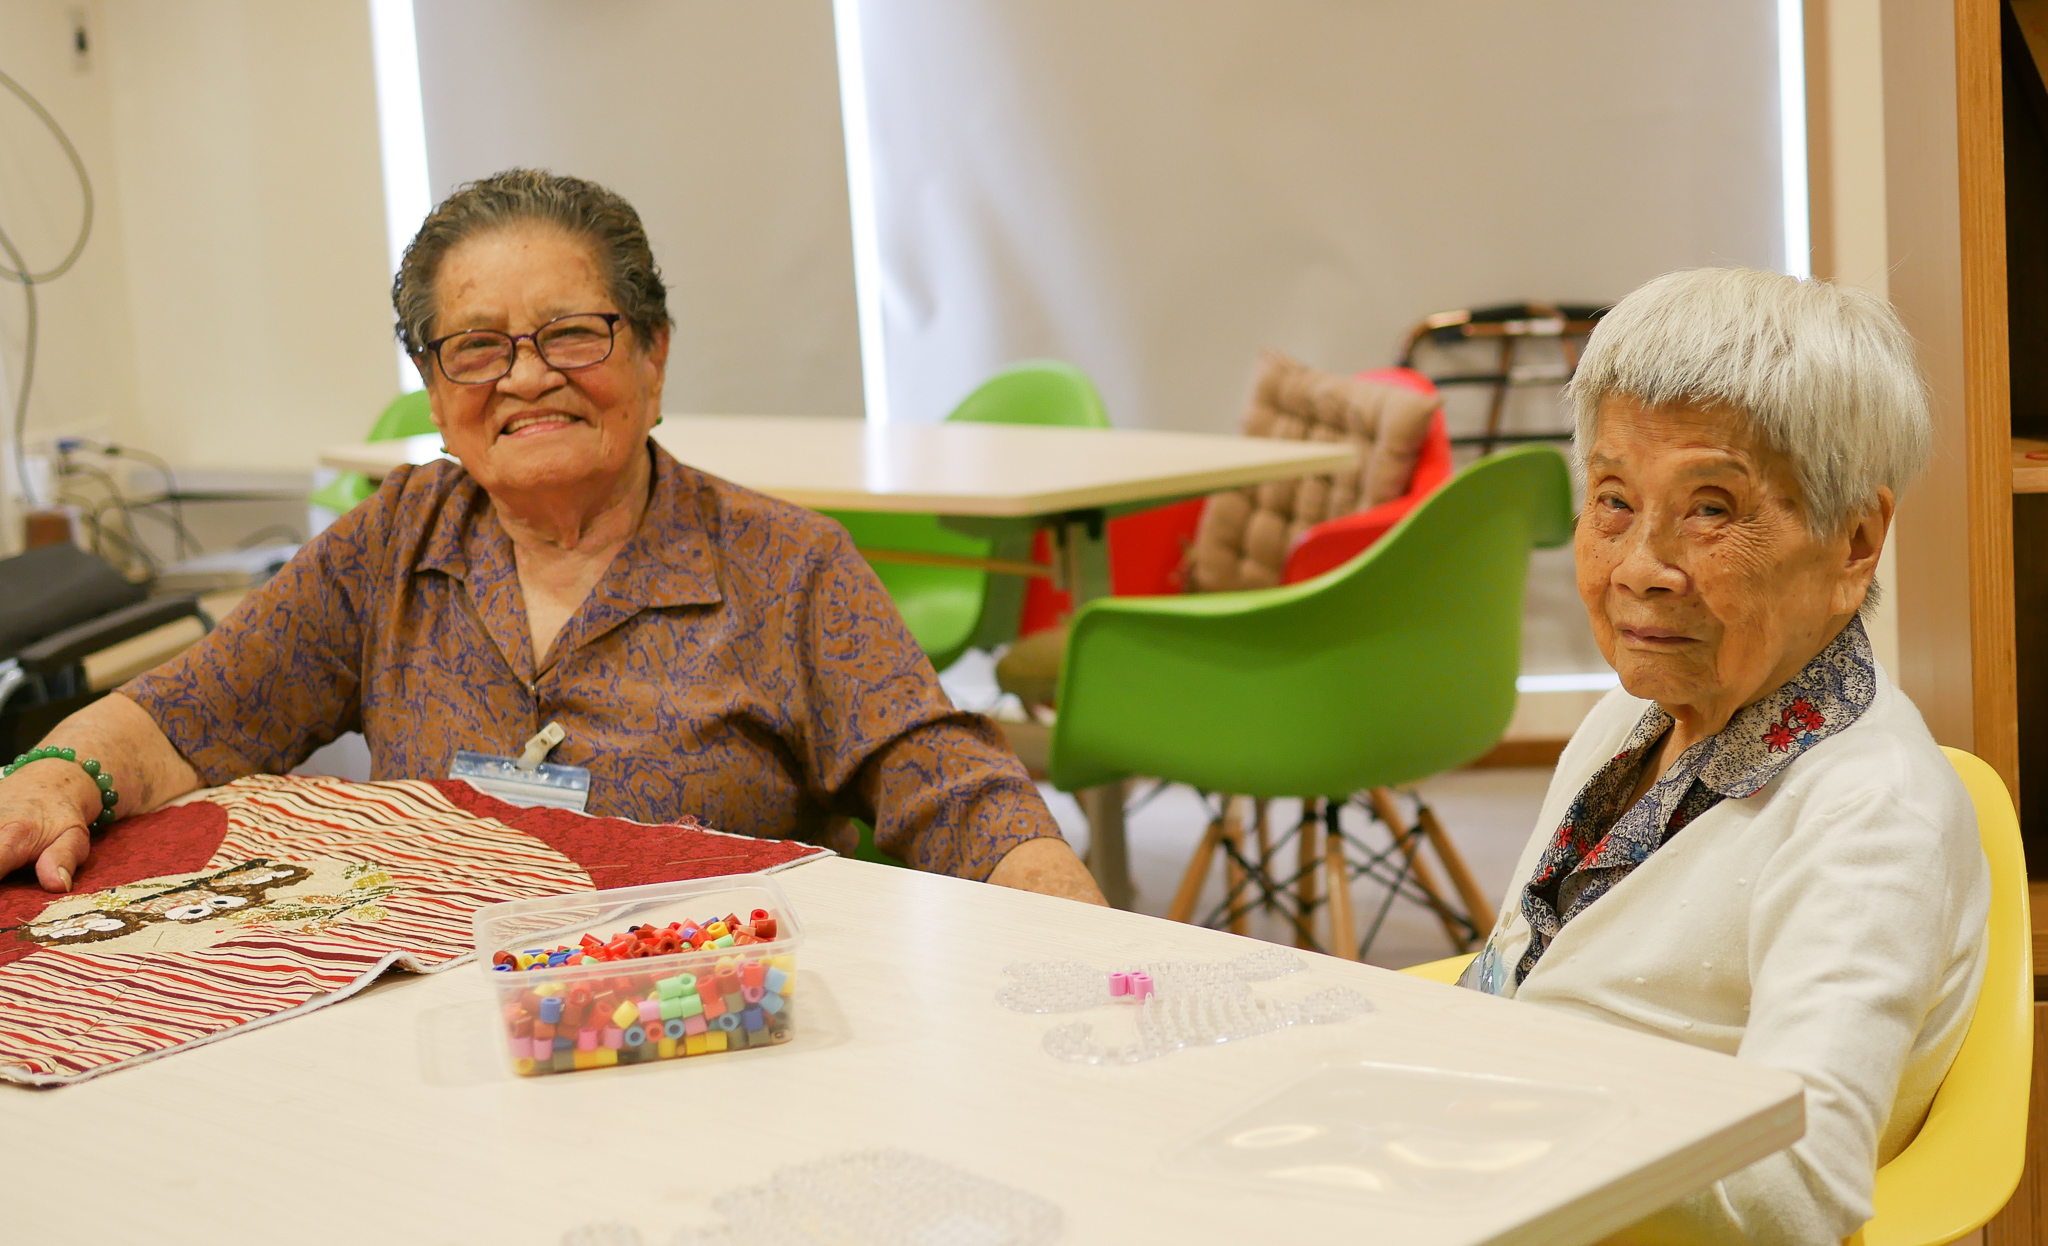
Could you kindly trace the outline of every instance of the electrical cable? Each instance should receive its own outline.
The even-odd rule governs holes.
[[[94,198],[91,181],[82,159],[61,125],[31,93],[12,77],[0,71],[0,84],[16,95],[51,132],[69,160],[79,180],[83,198],[81,223],[77,238],[59,263],[41,272],[34,271],[4,229],[0,229],[0,248],[11,267],[0,266],[0,278],[19,282],[23,288],[26,316],[23,374],[14,404],[12,436],[16,465],[25,501],[31,501],[33,492],[27,468],[25,445],[25,428],[38,342],[39,314],[35,285],[56,279],[69,271],[80,257],[90,235],[94,218]]]

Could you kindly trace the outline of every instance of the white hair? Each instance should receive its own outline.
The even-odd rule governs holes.
[[[1566,394],[1575,422],[1575,449],[1582,462],[1596,435],[1601,406],[1611,396],[1626,396],[1646,406],[1722,406],[1732,409],[1764,443],[1788,458],[1796,474],[1806,526],[1817,536],[1837,535],[1872,505],[1881,486],[1896,495],[1926,468],[1933,442],[1926,387],[1916,366],[1913,341],[1887,302],[1861,290],[1752,269],[1718,268],[1674,272],[1653,279],[1622,299],[1597,324]]]

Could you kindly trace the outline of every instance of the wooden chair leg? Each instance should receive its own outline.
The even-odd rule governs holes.
[[[1221,841],[1223,820],[1219,818],[1211,821],[1190,861],[1174,900],[1167,913],[1168,920],[1186,923],[1191,917]]]
[[[1298,874],[1297,893],[1304,926],[1313,927],[1314,910],[1319,900],[1318,875],[1323,863],[1321,840],[1322,828],[1317,812],[1318,802],[1304,798],[1297,842],[1297,860]],[[1298,930],[1296,944],[1298,948],[1312,950],[1312,940]]]
[[[1351,904],[1351,878],[1342,835],[1326,836],[1326,862],[1328,875],[1331,953],[1339,958],[1356,961],[1359,957],[1358,939]]]
[[[1458,912],[1451,904],[1427,861],[1420,852],[1420,832],[1406,821],[1389,790],[1375,787],[1368,792],[1368,798],[1380,820],[1385,823],[1402,852],[1417,885],[1438,917],[1454,949],[1463,952],[1469,945]]]
[[[1270,881],[1272,866],[1272,846],[1269,821],[1269,800],[1257,798],[1254,802],[1254,834],[1258,852],[1259,867]],[[1262,906],[1270,909],[1274,906],[1269,894],[1262,890]]]
[[[1418,811],[1418,821],[1458,892],[1480,940],[1486,939],[1497,919],[1497,915],[1485,892],[1479,885],[1453,841],[1432,810],[1423,804]]]
[[[1227,902],[1227,929],[1241,936],[1248,933],[1248,915],[1251,905],[1244,900],[1246,870],[1239,863],[1245,848],[1244,830],[1237,814],[1237,797],[1225,796],[1223,800],[1221,839],[1227,841],[1234,853],[1225,855],[1225,882]]]

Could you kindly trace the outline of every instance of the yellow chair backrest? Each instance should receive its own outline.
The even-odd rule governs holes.
[[[2017,1186],[2024,1165],[2033,1045],[2033,998],[2031,933],[2026,866],[2015,808],[2001,779],[1986,763],[1961,749],[1943,748],[1972,798],[1992,881],[1988,958],[1982,990],[1967,1035],[1914,1141],[1876,1174],[1875,1216],[1850,1242],[1859,1246],[1940,1246],[1981,1227],[2002,1208]]]
[[[2004,1206],[2017,1186],[2024,1166],[2033,1045],[2032,943],[2026,866],[2016,811],[2002,780],[1986,763],[1961,749],[1943,748],[1972,799],[1992,881],[1988,956],[1982,990],[1965,1039],[1913,1142],[1875,1175],[1875,1217],[1848,1241],[1848,1246],[1943,1246],[1983,1225]],[[1401,972],[1443,983],[1454,982],[1472,956],[1462,955],[1411,967]]]

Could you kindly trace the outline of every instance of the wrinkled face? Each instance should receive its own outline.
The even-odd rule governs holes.
[[[469,385],[450,381],[429,358],[424,366],[434,420],[449,450],[490,493],[608,487],[642,450],[659,411],[668,340],[665,330],[654,343],[643,342],[621,321],[612,353],[603,363],[570,371],[555,370],[541,360],[530,342],[519,342],[513,370],[495,382]],[[516,335],[530,333],[559,316],[619,310],[608,295],[597,257],[586,243],[551,225],[521,224],[474,235],[450,249],[436,273],[436,313],[429,339],[461,331],[487,329]]]
[[[1650,408],[1618,396],[1603,403],[1596,437],[1586,456],[1586,500],[1574,537],[1578,587],[1600,648],[1631,694],[1673,707],[1695,707],[1717,722],[1791,679],[1859,606],[1875,563],[1867,525],[1835,539],[1816,539],[1807,528],[1792,467],[1785,457],[1750,436],[1740,418],[1726,409]]]

